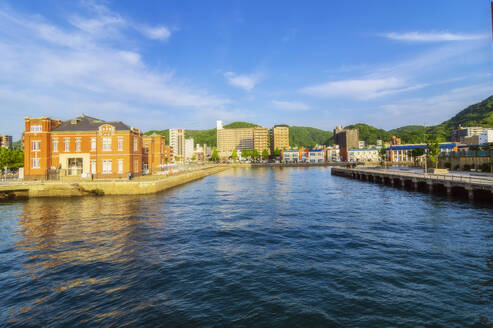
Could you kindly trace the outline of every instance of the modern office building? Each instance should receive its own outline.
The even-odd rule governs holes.
[[[12,148],[12,136],[3,134],[4,135],[0,135],[0,147],[7,148]]]
[[[265,150],[269,150],[269,131],[267,128],[261,127],[254,127],[253,130],[253,148],[259,151],[260,155]]]
[[[109,122],[83,115],[67,121],[55,120],[48,117],[34,118],[25,117],[24,148],[24,165],[25,179],[47,179],[54,170],[60,176],[75,176],[101,178],[124,178],[130,174],[136,176],[159,166],[158,162],[164,161],[163,152],[164,138],[156,135],[146,137],[147,150],[144,149],[142,132],[119,121]]]
[[[359,133],[358,129],[345,129],[339,125],[334,130],[334,144],[338,145],[340,150],[341,157],[343,161],[349,161],[349,156],[348,149],[359,149]]]
[[[451,132],[451,141],[454,142],[458,142],[462,144],[466,143],[465,142],[465,138],[468,137],[479,135],[483,134],[486,129],[487,128],[481,127],[463,127],[459,125],[459,127]]]
[[[185,130],[183,129],[170,129],[169,132],[169,145],[172,147],[173,151],[173,155],[175,158],[180,158],[180,160],[183,160],[185,155]]]
[[[276,125],[270,129],[270,143],[271,153],[273,153],[275,149],[281,150],[290,148],[289,137],[289,126],[285,125]]]

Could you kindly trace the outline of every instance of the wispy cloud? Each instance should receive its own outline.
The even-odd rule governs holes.
[[[392,40],[411,42],[435,42],[458,41],[467,41],[484,39],[488,37],[487,35],[483,34],[467,34],[444,32],[419,32],[416,31],[412,32],[407,32],[401,33],[393,32],[381,34],[381,36]]]
[[[167,27],[163,26],[159,26],[157,27],[140,27],[139,30],[150,39],[166,40],[171,36],[171,32]]]
[[[117,115],[119,119],[134,122],[136,115],[125,116],[125,112],[136,110],[147,113],[152,110],[169,111],[178,108],[187,108],[198,112],[210,109],[222,109],[231,102],[227,98],[215,95],[180,78],[173,71],[158,71],[147,65],[137,47],[138,40],[131,41],[132,49],[126,47],[128,23],[117,14],[110,14],[108,10],[97,6],[98,13],[91,15],[90,11],[84,19],[74,20],[75,16],[71,16],[69,24],[57,25],[38,15],[27,15],[18,13],[0,6],[0,91],[5,107],[18,113],[20,125],[22,117],[40,113],[66,119],[66,115],[73,115],[75,110],[112,119]],[[113,112],[115,104],[125,104],[119,113]],[[165,37],[165,32],[158,30],[153,37]],[[106,36],[118,34],[119,39],[101,39]],[[102,12],[114,18],[100,18]],[[80,104],[86,104],[88,108],[82,109]],[[31,99],[37,99],[34,107]],[[141,128],[149,128],[149,123]]]
[[[295,101],[287,101],[273,100],[272,103],[276,108],[284,110],[293,111],[304,111],[309,110],[310,107],[304,103]]]
[[[313,96],[326,98],[349,97],[364,100],[372,99],[392,94],[409,91],[424,87],[424,85],[417,85],[409,86],[406,81],[395,77],[388,77],[386,78],[372,78],[348,80],[333,81],[321,84],[306,87],[301,89],[301,93]]]
[[[249,75],[243,74],[244,75],[233,73],[235,72],[225,72],[224,75],[230,85],[243,89],[247,91],[251,91],[261,80],[261,76],[258,74],[253,74]]]

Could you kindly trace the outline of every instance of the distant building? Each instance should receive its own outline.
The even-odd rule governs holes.
[[[194,139],[192,138],[188,138],[186,139],[185,140],[185,160],[191,160],[194,156]]]
[[[387,153],[387,157],[390,161],[395,162],[405,162],[412,161],[413,159],[410,154],[410,150],[411,151],[419,148],[427,150],[427,144],[407,144],[405,145],[401,145],[391,146],[386,149]],[[458,147],[457,143],[446,142],[440,144],[440,148],[442,152],[446,152],[457,151]]]
[[[220,157],[230,157],[234,149],[236,149],[238,153],[242,150],[253,150],[254,142],[254,128],[242,128],[226,129],[222,128],[217,130],[217,149]]]
[[[490,143],[493,143],[493,129],[486,129],[479,137],[479,144],[482,145]]]
[[[477,135],[479,136],[479,135],[483,134],[486,129],[487,128],[481,127],[463,127],[459,125],[459,127],[451,132],[451,141],[454,142],[458,142],[464,144],[465,144],[465,138]]]
[[[379,160],[379,149],[349,149],[348,152],[348,161],[353,162],[378,162]]]
[[[0,135],[0,147],[7,148],[12,148],[12,136],[8,135]]]
[[[267,128],[261,127],[256,127],[254,128],[253,129],[253,148],[259,151],[260,155],[265,149],[269,151],[269,131]]]
[[[382,148],[383,142],[382,140],[377,140],[376,143],[377,148]]]
[[[358,146],[359,149],[361,149],[365,148],[365,142],[364,140],[360,140]]]
[[[326,162],[326,154],[325,149],[312,149],[308,151],[308,161],[311,163],[322,163]]]
[[[309,161],[309,150],[305,148],[301,148],[297,149],[289,149],[281,150],[281,159],[283,162],[290,163],[304,163]]]
[[[289,137],[289,127],[286,125],[276,125],[270,129],[270,143],[271,153],[273,153],[275,149],[281,150],[290,148]]]
[[[327,161],[333,162],[340,161],[340,150],[338,145],[334,145],[336,146],[327,147],[326,150],[326,155]]]
[[[401,145],[401,138],[395,137],[397,136],[392,136],[390,140],[390,144],[393,145]]]
[[[469,146],[475,145],[479,145],[480,143],[480,135],[471,135],[473,136],[468,136],[464,138],[463,139],[463,144],[465,144]]]
[[[173,151],[173,155],[175,158],[178,157],[182,160],[184,159],[185,153],[185,130],[183,129],[170,129],[169,132],[169,145],[172,147]]]
[[[334,130],[334,143],[339,146],[342,160],[347,161],[349,160],[349,156],[348,149],[359,149],[359,133],[358,129],[345,129],[341,126],[337,126]]]

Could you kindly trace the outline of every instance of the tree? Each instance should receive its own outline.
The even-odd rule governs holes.
[[[241,157],[244,158],[248,158],[249,156],[249,151],[245,149],[242,149],[241,153]]]
[[[237,150],[235,149],[234,148],[231,156],[231,157],[233,160],[237,160],[238,158]]]
[[[428,157],[435,166],[435,168],[438,168],[439,158],[439,156],[441,152],[440,147],[440,143],[439,139],[436,137],[434,138],[429,138],[426,143],[426,144],[428,151]]]
[[[425,153],[425,149],[423,148],[416,148],[410,151],[409,151],[408,155],[413,158],[414,162],[416,163],[418,162],[418,158],[424,155]]]
[[[0,148],[0,169],[4,169],[2,168],[6,167],[9,169],[17,169],[24,166],[24,153],[22,150],[18,149],[14,150],[15,149],[9,149],[1,147]]]
[[[251,155],[253,157],[251,158],[258,159],[260,155],[260,154],[257,149],[254,149]]]
[[[380,151],[379,152],[379,156],[381,165],[384,166],[387,158],[387,151],[384,144],[383,146],[382,144],[382,147]]]
[[[262,157],[264,160],[268,158],[269,156],[269,151],[266,149],[264,149],[262,153]]]
[[[281,154],[279,149],[277,147],[274,151],[274,157],[280,157]]]
[[[219,161],[219,156],[216,148],[214,146],[211,156],[211,160],[216,162]]]

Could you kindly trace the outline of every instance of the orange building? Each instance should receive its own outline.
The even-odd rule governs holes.
[[[164,162],[164,137],[158,136],[143,137],[142,132],[121,122],[108,122],[83,115],[74,119],[66,121],[54,120],[47,117],[35,118],[25,118],[24,147],[25,161],[24,165],[25,179],[46,179],[54,173],[63,176],[77,176],[99,178],[125,178],[129,175],[138,176],[148,171],[152,172],[159,167],[158,161]],[[144,147],[144,139],[147,144],[147,151]]]

